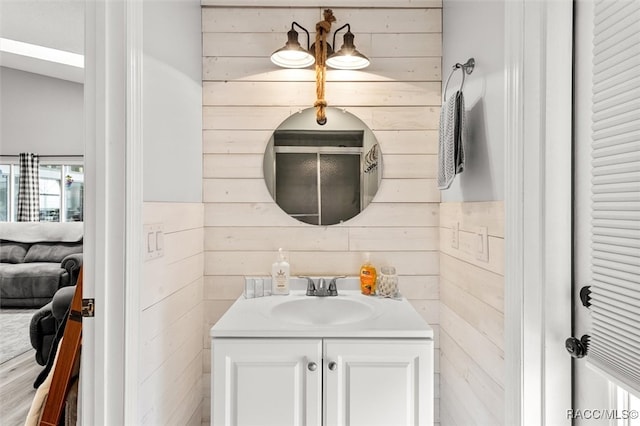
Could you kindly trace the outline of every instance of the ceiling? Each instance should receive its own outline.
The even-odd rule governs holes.
[[[23,42],[82,55],[84,51],[84,0],[0,0],[0,38]],[[5,51],[0,51],[0,65],[7,67],[77,82],[82,82],[84,73],[82,68],[66,65],[48,60],[39,59]]]

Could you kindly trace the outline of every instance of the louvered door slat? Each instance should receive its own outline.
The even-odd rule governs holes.
[[[640,2],[627,0],[601,1],[595,5],[593,59],[592,152],[592,221],[592,260],[591,307],[593,326],[589,351],[589,361],[614,380],[635,393],[640,393]]]

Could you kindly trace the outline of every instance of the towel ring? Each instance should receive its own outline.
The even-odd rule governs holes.
[[[459,91],[462,91],[464,86],[465,80],[465,75],[473,72],[475,65],[475,58],[470,58],[465,64],[457,63],[453,66],[451,71],[445,83],[442,95],[443,97],[443,104],[446,100],[446,93],[449,82],[451,78],[457,69],[463,69],[462,76],[462,80]]]

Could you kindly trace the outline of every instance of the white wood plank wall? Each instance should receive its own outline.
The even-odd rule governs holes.
[[[202,344],[204,245],[203,218],[203,205],[199,203],[164,203],[146,202],[144,206],[144,224],[162,224],[164,232],[164,256],[144,263],[144,278],[140,288],[140,334],[139,397],[139,425],[200,425],[202,421],[203,403],[203,349]]]
[[[503,202],[444,203],[440,204],[440,325],[441,349],[440,353],[441,391],[440,409],[442,425],[504,425],[504,223]],[[489,238],[489,262],[477,259],[478,237],[477,233],[481,227],[487,227]],[[457,225],[459,229],[456,248],[454,234]]]
[[[263,181],[262,155],[272,132],[287,116],[314,105],[315,97],[314,70],[285,70],[275,66],[268,60],[271,53],[284,45],[293,20],[312,30],[322,17],[323,8],[302,3],[297,7],[203,7],[203,199],[205,206],[204,348],[205,394],[204,424],[209,420],[209,329],[241,293],[244,275],[268,274],[279,246],[289,251],[292,275],[356,275],[365,251],[371,252],[373,262],[394,264],[401,276],[401,290],[439,334],[439,195],[435,182],[438,120],[441,90],[441,2],[416,2],[412,7],[378,7],[379,2],[356,8],[335,7],[333,29],[350,22],[357,48],[371,59],[371,67],[360,71],[327,71],[326,98],[330,106],[344,108],[359,117],[372,129],[380,144],[384,164],[383,179],[380,190],[374,201],[362,214],[342,225],[315,227],[298,222],[282,212],[272,200]],[[436,364],[436,394],[438,398],[439,371]],[[306,45],[306,36],[300,31],[300,41]]]

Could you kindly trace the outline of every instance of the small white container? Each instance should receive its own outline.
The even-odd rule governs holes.
[[[280,247],[278,258],[272,265],[272,288],[271,290],[273,295],[289,295],[290,268],[290,265],[286,260],[282,250]]]
[[[253,277],[245,277],[245,281],[244,296],[247,299],[255,298],[255,281]]]
[[[254,278],[254,279],[255,298],[264,296],[264,282],[263,278],[262,278],[256,277],[258,278]]]
[[[264,296],[266,297],[272,295],[272,290],[271,277],[263,277]]]
[[[377,278],[376,290],[376,294],[382,297],[388,297],[393,298],[398,297],[399,293],[398,286],[398,277],[395,268],[391,266],[385,266],[381,267]]]

